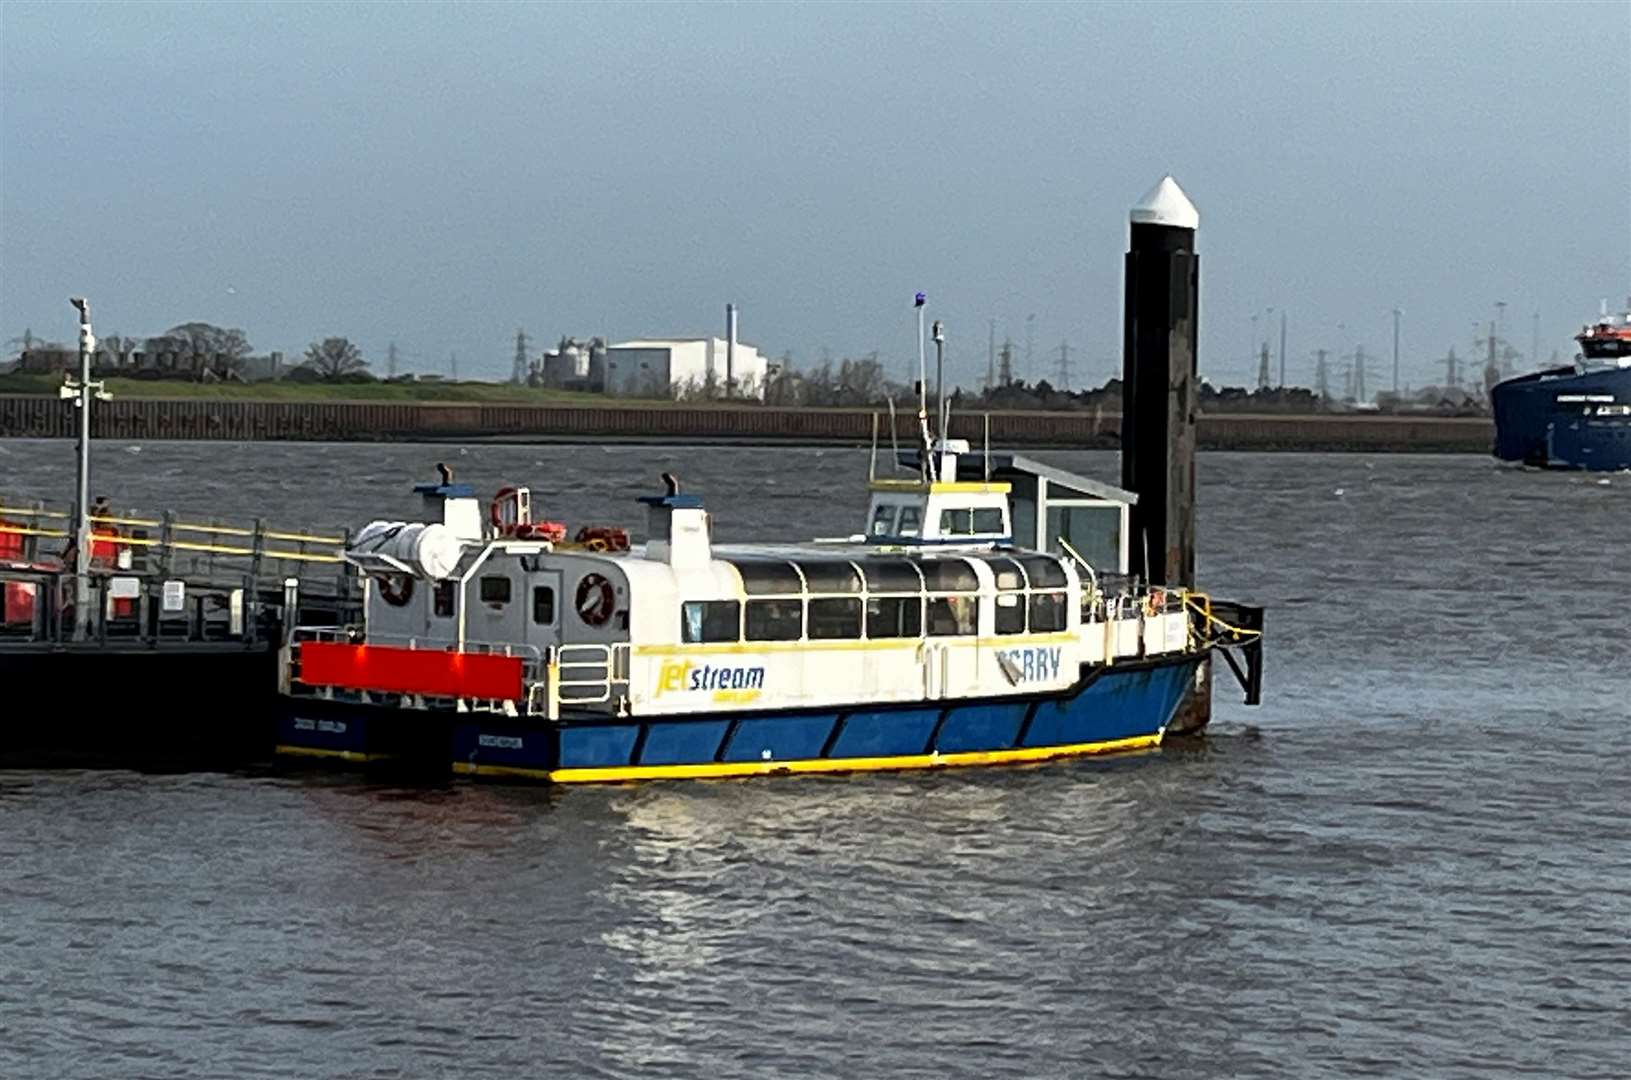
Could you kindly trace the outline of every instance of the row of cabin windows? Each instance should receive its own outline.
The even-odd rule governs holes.
[[[499,608],[511,601],[511,581],[507,576],[483,576],[479,581],[479,596],[482,602]],[[534,624],[553,625],[555,621],[555,590],[549,586],[535,586],[532,591],[532,615]],[[450,618],[454,616],[456,608],[457,582],[444,580],[436,585],[432,611],[437,618]]]
[[[918,597],[818,598],[805,601],[796,598],[751,600],[687,601],[681,607],[681,640],[686,644],[767,641],[893,639],[922,637],[927,636],[974,636],[978,630],[981,597],[970,595]],[[1066,592],[1040,592],[1027,595],[1004,595],[996,598],[995,629],[998,634],[1060,632],[1066,628]]]
[[[941,510],[939,529],[942,535],[978,535],[999,536],[1004,534],[1003,517],[1001,508],[957,508]],[[893,536],[914,537],[921,533],[921,509],[914,505],[899,506],[881,503],[874,510],[869,532],[875,537]]]
[[[1054,588],[1066,586],[1068,576],[1056,557],[1037,553],[991,552],[966,555],[912,558],[868,556],[856,560],[759,557],[733,557],[727,560],[739,573],[746,596],[799,595],[891,594],[924,591],[935,593],[979,592],[980,582],[973,563],[984,562],[995,575],[999,589]]]

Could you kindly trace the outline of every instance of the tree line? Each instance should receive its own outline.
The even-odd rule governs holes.
[[[155,336],[135,337],[114,333],[99,337],[95,364],[98,368],[143,371],[161,371],[160,357],[185,358],[184,370],[199,377],[210,377],[227,380],[242,379],[244,368],[254,352],[245,331],[202,322],[186,322]],[[311,343],[289,376],[301,381],[351,381],[371,379],[368,361],[357,346],[344,336],[331,336]],[[10,341],[24,370],[70,370],[77,362],[77,347],[40,339],[25,330],[24,336]]]

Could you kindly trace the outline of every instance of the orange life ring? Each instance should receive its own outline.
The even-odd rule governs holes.
[[[600,626],[606,624],[611,618],[615,608],[615,594],[611,582],[605,577],[597,573],[589,573],[581,579],[576,590],[574,608],[581,621],[590,626]]]

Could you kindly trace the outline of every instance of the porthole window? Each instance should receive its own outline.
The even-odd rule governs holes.
[[[481,602],[497,606],[503,606],[511,600],[511,580],[505,576],[483,576],[480,580],[479,586]]]

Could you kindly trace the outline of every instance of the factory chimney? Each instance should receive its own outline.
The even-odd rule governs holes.
[[[737,307],[729,302],[726,306],[726,358],[725,395],[727,399],[734,397],[735,389],[734,364],[737,339]]]

